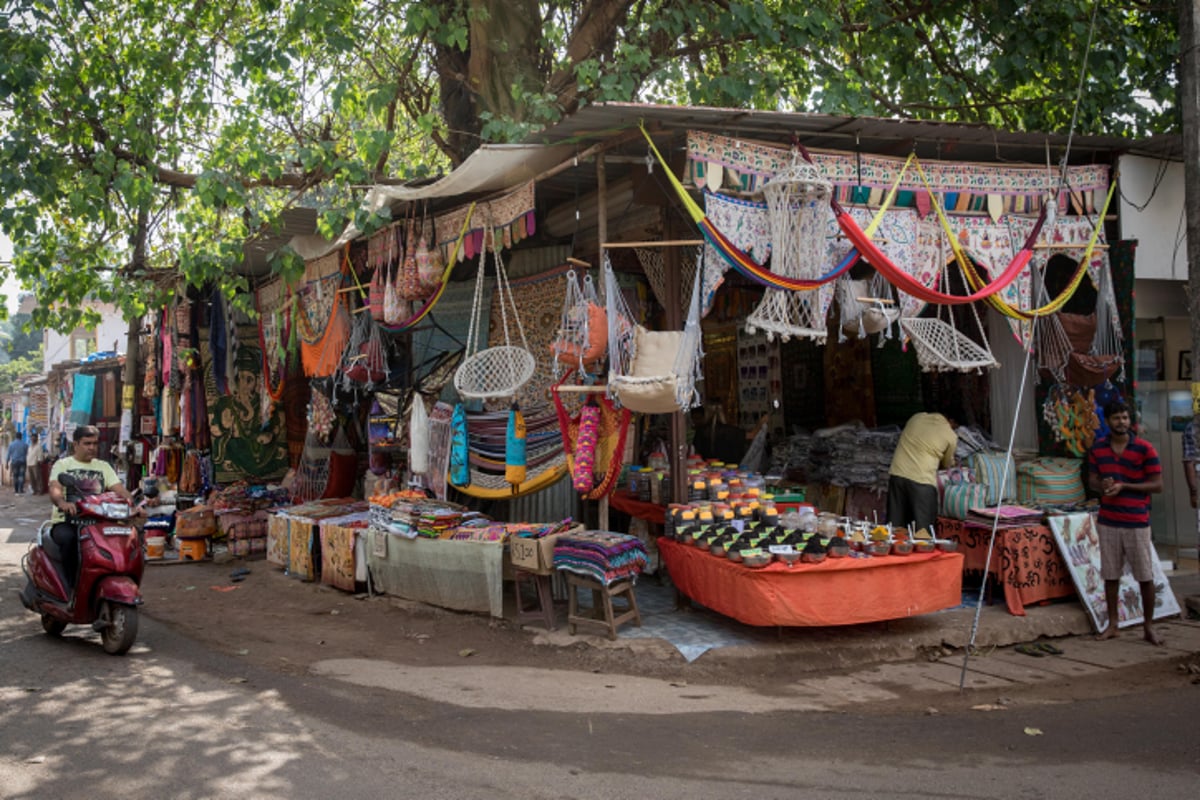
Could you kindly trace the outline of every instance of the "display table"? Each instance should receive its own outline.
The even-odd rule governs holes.
[[[647,521],[661,526],[665,524],[666,506],[639,500],[629,490],[616,490],[611,493],[609,501],[611,508],[633,517]]]
[[[658,542],[660,554],[675,587],[685,596],[713,610],[751,626],[833,626],[866,623],[914,616],[961,605],[963,557],[957,553],[937,553],[903,556],[827,559],[819,564],[797,564],[790,568],[778,562],[761,569],[750,569],[704,550],[661,537]]]
[[[1048,527],[1041,525],[1001,526],[997,529],[996,543],[989,572],[1003,587],[1007,607],[1013,615],[1025,616],[1024,606],[1052,599],[1075,596],[1076,592],[1070,573],[1058,550],[1053,534]],[[937,523],[938,536],[958,540],[960,553],[964,556],[963,568],[968,571],[983,573],[992,529],[990,523],[959,520],[940,516]]]
[[[486,612],[497,618],[503,617],[502,591],[504,546],[502,541],[467,541],[419,538],[412,539],[371,528],[367,559],[375,589],[382,592],[451,609],[476,612]]]

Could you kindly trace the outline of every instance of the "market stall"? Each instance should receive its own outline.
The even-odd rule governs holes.
[[[1069,571],[1058,550],[1053,534],[1047,526],[1038,523],[1016,526],[999,526],[988,575],[1003,588],[1006,605],[1013,615],[1025,616],[1024,607],[1049,600],[1076,596],[1075,588]],[[938,529],[940,535],[958,542],[963,559],[963,569],[970,573],[983,573],[992,531],[992,524],[978,521],[938,517]]]
[[[755,570],[669,539],[659,539],[659,551],[679,593],[711,609],[749,625],[807,627],[849,625],[909,617],[958,606],[961,602],[963,556],[955,552],[828,560],[818,564],[796,564],[790,567],[777,562]]]

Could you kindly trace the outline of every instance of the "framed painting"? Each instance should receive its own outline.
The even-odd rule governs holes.
[[[1184,351],[1180,351],[1178,359],[1178,380],[1191,381],[1193,376],[1192,361],[1192,353],[1189,349]]]
[[[1052,515],[1047,520],[1074,582],[1078,594],[1097,632],[1102,631],[1108,626],[1108,614],[1105,596],[1104,582],[1101,576],[1099,542],[1094,516],[1087,513]],[[1126,565],[1120,581],[1118,596],[1118,629],[1143,623],[1144,616],[1140,588]],[[1180,614],[1180,608],[1159,561],[1154,559],[1155,607],[1152,618],[1157,619]]]

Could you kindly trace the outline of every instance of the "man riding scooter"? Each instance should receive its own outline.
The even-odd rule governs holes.
[[[54,510],[51,518],[53,525],[50,535],[56,545],[62,561],[62,571],[69,588],[72,592],[79,573],[79,551],[77,526],[66,518],[78,515],[76,503],[86,497],[108,491],[114,492],[135,507],[135,501],[110,464],[98,458],[99,432],[95,426],[83,425],[76,428],[73,437],[73,455],[55,462],[49,477],[49,493]]]

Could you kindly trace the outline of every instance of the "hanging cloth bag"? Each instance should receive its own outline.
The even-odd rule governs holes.
[[[510,409],[507,425],[506,436],[505,461],[505,480],[512,485],[515,493],[517,487],[526,480],[527,472],[526,424],[518,403],[514,401]]]
[[[417,246],[417,239],[415,227],[415,215],[408,220],[407,232],[405,238],[404,256],[401,267],[400,293],[402,298],[409,301],[421,299],[424,295],[421,284],[416,254]]]
[[[426,220],[422,227],[422,232],[417,247],[416,256],[417,268],[422,295],[426,296],[438,290],[442,283],[444,268],[440,247],[429,245],[430,231],[432,223]]]
[[[450,479],[451,484],[461,487],[470,485],[470,480],[468,436],[465,409],[461,403],[456,405],[451,420]]]
[[[409,423],[409,469],[414,474],[426,474],[429,469],[429,444],[430,428],[429,419],[424,400],[419,393],[414,393],[412,400],[412,406]]]
[[[588,403],[581,408],[578,434],[575,443],[575,459],[572,474],[573,485],[576,491],[582,494],[590,492],[594,486],[596,450],[599,435],[600,415],[600,407],[592,403]]]

